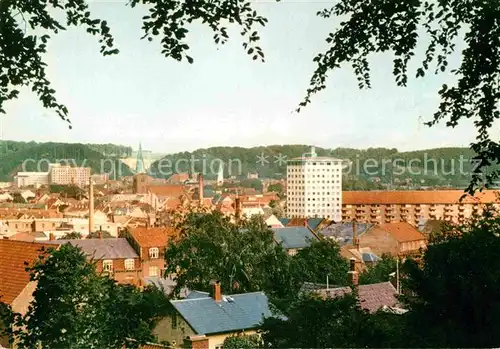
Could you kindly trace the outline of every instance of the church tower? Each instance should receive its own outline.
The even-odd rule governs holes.
[[[137,174],[146,173],[143,156],[142,153],[142,147],[140,142],[138,152],[137,151],[136,163],[135,174]]]

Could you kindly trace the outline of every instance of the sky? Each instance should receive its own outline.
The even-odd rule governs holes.
[[[69,108],[73,129],[51,112],[44,109],[30,90],[23,90],[19,99],[6,105],[7,115],[2,115],[2,138],[10,140],[124,144],[137,148],[140,141],[144,149],[165,153],[171,153],[215,146],[252,146],[278,144],[307,144],[330,148],[343,147],[359,148],[376,147],[393,147],[404,150],[451,146],[468,146],[474,138],[474,129],[468,122],[452,130],[442,125],[431,128],[422,125],[423,121],[430,119],[439,102],[437,92],[443,82],[451,80],[449,75],[428,75],[424,81],[411,79],[408,88],[397,87],[392,76],[392,60],[390,55],[377,55],[372,58],[372,90],[359,90],[352,68],[346,67],[329,75],[327,89],[311,98],[313,103],[299,113],[292,112],[304,96],[314,65],[312,58],[327,47],[324,39],[337,25],[338,19],[325,20],[316,16],[316,12],[330,4],[324,1],[262,1],[254,3],[256,10],[270,21],[259,33],[267,62],[254,61],[243,50],[237,28],[230,30],[230,41],[224,46],[214,45],[211,31],[200,24],[192,26],[188,40],[195,63],[180,62],[162,57],[159,39],[152,42],[140,40],[143,9],[130,9],[121,1],[94,1],[90,3],[92,16],[108,20],[120,54],[112,57],[101,57],[98,40],[77,27],[52,37],[45,60],[49,64],[48,73],[59,100]],[[451,66],[458,64],[461,58],[458,53],[452,57]]]

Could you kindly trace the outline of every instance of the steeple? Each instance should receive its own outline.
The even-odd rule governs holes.
[[[142,152],[142,147],[140,142],[139,147],[136,159],[136,168],[135,170],[136,174],[146,173],[145,169],[143,157]]]

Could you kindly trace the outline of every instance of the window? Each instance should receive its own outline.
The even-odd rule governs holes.
[[[159,249],[156,247],[154,247],[149,249],[149,258],[151,259],[155,259],[159,258]]]
[[[135,267],[134,259],[126,259],[125,262],[125,269],[128,270],[133,270]]]
[[[111,260],[104,260],[103,263],[103,271],[110,272],[113,270],[113,261]]]
[[[152,277],[150,276],[154,277],[159,276],[159,268],[156,266],[150,266],[149,269],[149,276]]]

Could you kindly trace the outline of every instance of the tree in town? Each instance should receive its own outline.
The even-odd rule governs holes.
[[[96,272],[95,264],[88,262],[84,253],[80,249],[65,243],[57,249],[47,249],[35,263],[27,268],[30,273],[30,279],[38,284],[33,294],[33,300],[25,314],[15,314],[10,310],[4,318],[9,322],[8,331],[11,338],[16,340],[16,348],[113,348],[120,349],[124,347],[136,348],[140,344],[153,340],[152,329],[161,316],[167,312],[168,302],[163,293],[152,287],[147,287],[142,291],[132,285],[119,285],[112,279]]]
[[[78,232],[72,231],[74,232],[67,233],[62,236],[59,240],[79,239],[83,238],[82,237],[82,234]]]
[[[500,75],[500,2],[494,0],[478,1],[420,1],[414,0],[398,2],[390,1],[376,1],[340,0],[335,5],[317,13],[320,17],[333,19],[342,18],[339,28],[330,33],[326,39],[328,46],[326,50],[315,57],[316,68],[311,78],[305,99],[300,103],[298,111],[310,103],[312,95],[326,88],[328,75],[334,70],[348,65],[353,67],[360,88],[371,88],[369,58],[373,53],[386,52],[393,54],[393,72],[397,85],[407,87],[410,61],[416,54],[417,47],[423,43],[427,48],[423,60],[415,72],[416,78],[423,78],[428,72],[436,74],[448,71],[454,76],[455,82],[443,85],[439,92],[441,103],[427,126],[432,126],[444,120],[447,127],[454,127],[464,120],[472,119],[476,130],[476,141],[470,145],[477,154],[478,167],[474,171],[473,178],[467,190],[471,192],[479,185],[488,184],[499,175],[498,169],[483,176],[485,170],[491,165],[500,163],[500,145],[490,134],[494,121],[500,118],[500,86],[497,82]],[[457,43],[463,43],[462,60],[458,67],[449,67],[449,57],[455,51]]]
[[[420,263],[408,259],[403,266],[403,288],[408,294],[403,298],[409,311],[409,327],[414,329],[413,345],[423,347],[492,347],[500,344],[500,335],[496,329],[500,326],[500,290],[498,286],[500,279],[500,261],[497,256],[500,245],[500,217],[496,211],[488,209],[484,213],[455,228],[454,234],[446,234],[429,245]]]
[[[278,193],[279,196],[283,195],[283,185],[280,183],[273,183],[275,184],[270,184],[267,189],[268,192],[274,192]]]
[[[340,297],[323,299],[310,293],[301,297],[295,301],[285,315],[266,318],[261,329],[263,342],[266,347],[281,348],[330,348],[389,347],[398,346],[398,341],[401,336],[402,326],[397,315],[381,313],[371,314],[361,308],[354,294],[350,294]]]
[[[289,263],[287,254],[274,240],[272,231],[268,229],[260,216],[253,217],[238,224],[232,223],[229,218],[216,211],[212,213],[203,214],[193,213],[188,215],[180,227],[182,239],[178,242],[170,242],[165,252],[166,274],[175,274],[176,280],[175,295],[184,287],[195,290],[209,291],[211,282],[219,279],[223,291],[227,294],[249,292],[263,290],[270,294],[286,292],[281,284],[287,282]]]
[[[309,246],[298,251],[292,260],[292,270],[294,282],[297,292],[305,281],[314,283],[325,284],[328,276],[329,283],[332,287],[339,286],[343,286],[348,284],[348,279],[347,277],[349,269],[348,261],[340,255],[340,247],[336,241],[329,239],[321,239],[318,241],[312,241]]]
[[[285,210],[281,203],[280,202],[275,200],[271,200],[269,203],[269,207],[271,207],[272,211],[271,211],[273,215],[274,215],[278,218],[284,218],[286,215]]]
[[[110,238],[114,238],[116,237],[112,236],[110,232],[106,231],[94,231],[96,232],[92,232],[87,235],[87,239],[98,239],[102,238],[105,239]]]
[[[225,339],[222,346],[226,349],[253,349],[261,347],[261,342],[260,338],[256,335],[233,335],[235,336],[230,336]]]
[[[380,260],[373,265],[368,266],[368,268],[361,273],[359,277],[359,284],[371,284],[389,281],[392,273],[396,272],[397,264],[397,259],[392,256],[387,254],[383,254]]]

